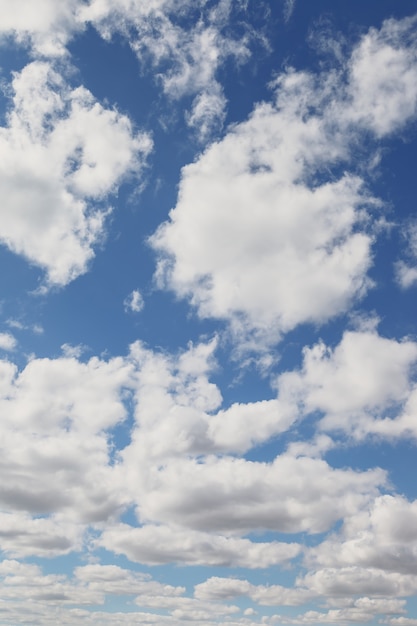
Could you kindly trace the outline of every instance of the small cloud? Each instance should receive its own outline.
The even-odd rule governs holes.
[[[144,301],[140,291],[136,289],[132,291],[129,295],[124,301],[124,307],[126,312],[129,311],[136,313],[139,313],[144,307]]]
[[[33,326],[29,326],[16,319],[9,318],[6,323],[10,328],[15,329],[21,331],[31,331],[37,335],[43,334],[44,330],[42,326],[38,324],[34,324]]]
[[[65,358],[72,358],[79,359],[84,351],[86,347],[83,345],[72,346],[72,345],[65,343],[61,345],[61,349]]]
[[[12,334],[8,333],[0,333],[0,349],[7,351],[12,351],[16,348],[17,342],[15,338]]]
[[[295,6],[295,0],[285,0],[284,11],[284,19],[286,23],[289,21],[293,13]]]
[[[252,608],[249,608],[245,609],[243,614],[246,616],[253,616],[257,614],[257,612]]]

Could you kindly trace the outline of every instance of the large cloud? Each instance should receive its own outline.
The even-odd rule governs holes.
[[[35,264],[46,270],[48,283],[52,285],[64,285],[87,269],[88,263],[94,255],[93,246],[103,238],[105,217],[109,207],[99,206],[128,173],[139,172],[151,147],[150,138],[145,134],[135,133],[128,118],[99,104],[87,90],[81,87],[72,89],[49,63],[36,61],[27,66],[13,78],[13,105],[7,116],[7,125],[0,129],[0,192],[3,199],[0,211],[1,220],[0,240],[15,252],[22,254]]]
[[[386,22],[380,32],[372,31],[362,39],[345,65],[344,73],[325,73],[315,76],[289,70],[275,81],[276,97],[275,102],[259,104],[246,122],[234,126],[223,140],[209,147],[197,161],[183,169],[177,204],[166,223],[160,226],[150,242],[160,256],[157,275],[159,282],[193,304],[201,317],[224,319],[245,336],[252,332],[270,342],[276,342],[281,334],[304,322],[322,322],[346,310],[353,300],[364,294],[369,285],[366,272],[370,266],[372,237],[364,227],[367,205],[372,201],[364,187],[364,179],[352,173],[339,174],[340,168],[349,166],[352,141],[357,143],[365,130],[377,140],[398,129],[415,116],[417,98],[416,81],[417,69],[415,40],[411,37],[414,21]],[[388,60],[388,71],[374,72],[374,67],[383,65]],[[336,168],[330,177],[324,173],[330,168]]]
[[[124,524],[113,525],[107,527],[96,544],[118,554],[124,554],[132,561],[153,565],[157,565],[172,562],[185,565],[198,565],[232,567],[242,567],[252,569],[268,567],[286,562],[296,557],[300,552],[299,544],[274,541],[265,542],[251,541],[246,538],[224,536],[220,534],[202,532],[176,526],[146,524],[141,527],[135,527]]]

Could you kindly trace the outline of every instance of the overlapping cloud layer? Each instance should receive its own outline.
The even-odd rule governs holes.
[[[324,454],[342,442],[415,440],[417,343],[411,338],[384,337],[371,325],[345,332],[336,346],[319,341],[304,349],[300,366],[273,376],[273,399],[226,404],[215,381],[217,336],[172,355],[135,341],[126,356],[82,358],[67,346],[60,358],[31,358],[21,371],[10,359],[18,344],[10,332],[0,333],[0,348],[10,355],[0,361],[0,537],[3,554],[0,622],[53,624],[170,624],[219,625],[365,623],[377,616],[394,625],[414,624],[405,615],[405,598],[417,594],[417,503],[397,494],[384,469],[334,468]],[[340,69],[315,75],[289,69],[274,80],[272,101],[258,104],[247,121],[235,125],[183,170],[176,207],[150,240],[158,256],[159,284],[191,302],[200,316],[226,321],[237,344],[264,351],[301,323],[319,324],[345,312],[371,288],[372,247],[382,220],[381,203],[366,186],[379,144],[415,119],[417,104],[416,19],[392,20],[364,35]],[[155,67],[163,90],[170,98],[193,97],[187,123],[205,138],[223,121],[225,100],[216,72],[226,58],[244,59],[250,52],[247,38],[227,37],[224,27],[235,9],[230,2],[118,1],[39,2],[36,13],[29,2],[19,0],[0,28],[29,49],[34,59],[12,78],[8,115],[0,134],[1,242],[46,271],[46,286],[63,286],[87,270],[97,244],[104,236],[111,195],[127,176],[139,176],[153,144],[149,135],[136,129],[126,115],[100,104],[86,88],[72,84],[66,43],[90,23],[106,38],[122,33],[142,62]],[[168,564],[247,569],[240,576],[208,576],[190,588],[164,583],[138,572],[133,564],[150,566]],[[84,552],[91,560],[68,574],[46,574],[28,559],[69,555]],[[253,571],[274,566],[294,567],[293,585],[261,584],[249,580]],[[270,460],[249,460],[248,454],[285,432],[290,443]],[[408,235],[411,261],[396,263],[397,278],[404,288],[414,283],[415,228]],[[100,611],[95,608],[121,596],[131,599],[130,611]],[[124,305],[138,314],[144,305],[140,290],[134,290]],[[103,565],[95,555],[121,555],[130,565]],[[353,155],[357,149],[368,150],[366,166],[357,167]],[[279,607],[302,607],[298,616],[279,614]],[[306,424],[313,437],[299,441],[298,432]],[[191,28],[180,23],[183,15],[193,19]]]

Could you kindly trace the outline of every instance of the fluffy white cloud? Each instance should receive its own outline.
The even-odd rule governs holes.
[[[85,585],[88,585],[88,589],[99,591],[106,594],[118,595],[119,594],[161,598],[162,597],[177,597],[182,595],[185,591],[184,587],[165,585],[151,579],[151,576],[125,569],[115,565],[102,565],[97,563],[75,568],[74,572],[76,579]]]
[[[362,124],[380,137],[396,131],[416,115],[417,107],[417,46],[415,38],[415,27],[417,18],[414,16],[400,21],[392,19],[385,22],[380,30],[372,28],[363,38],[353,54],[349,66],[349,94],[352,99],[346,115],[352,121]]]
[[[57,515],[49,517],[32,517],[28,514],[17,511],[15,512],[0,512],[0,534],[2,549],[4,553],[12,557],[19,558],[35,555],[39,557],[51,557],[66,554],[75,550],[80,550],[83,544],[83,537],[85,526],[73,522],[65,517]]]
[[[51,551],[59,552],[59,542],[64,553],[76,542],[66,542],[63,522],[92,522],[114,515],[125,502],[125,495],[117,477],[117,469],[112,466],[109,436],[106,432],[126,417],[123,390],[131,384],[131,366],[120,357],[107,362],[94,358],[84,364],[73,358],[56,359],[34,359],[19,373],[13,364],[1,361],[0,408],[3,418],[1,425],[1,470],[3,479],[0,490],[0,502],[4,512],[24,511],[36,516],[45,516],[62,513],[64,517],[55,518],[51,521],[39,519],[29,523],[20,518],[4,543],[13,553],[26,550],[37,554],[47,549],[49,540]],[[2,520],[7,527],[11,518],[6,516]]]
[[[300,532],[320,533],[327,530],[339,519],[352,514],[366,504],[379,485],[383,484],[385,477],[384,471],[376,470],[360,473],[349,470],[334,470],[322,459],[296,458],[283,454],[269,464],[250,462],[243,459],[207,457],[201,460],[174,459],[160,466],[144,468],[141,478],[137,478],[131,485],[132,497],[136,497],[141,521],[152,521],[177,524],[191,529],[235,534],[264,529],[293,533]],[[133,463],[133,457],[129,456],[129,464]]]
[[[2,350],[9,351],[13,351],[15,348],[17,344],[16,338],[10,333],[6,332],[7,333],[0,333],[0,349]]]
[[[282,333],[304,322],[320,323],[342,312],[369,287],[367,271],[371,263],[371,235],[363,228],[367,205],[374,203],[365,190],[363,180],[352,174],[325,176],[325,169],[349,165],[351,144],[359,141],[365,127],[378,139],[394,131],[414,117],[417,103],[416,46],[411,34],[413,21],[386,22],[380,31],[371,31],[362,39],[346,64],[346,73],[326,73],[316,76],[290,70],[275,81],[276,101],[257,105],[249,120],[233,127],[223,140],[213,145],[194,163],[183,168],[177,204],[171,212],[169,221],[159,227],[150,242],[160,256],[157,274],[158,283],[192,302],[200,316],[227,320],[235,331],[245,336],[254,332],[258,347],[260,338],[269,343],[277,341]],[[380,66],[389,60],[388,71],[374,72],[374,65]],[[374,78],[368,84],[367,77],[370,72]]]
[[[254,585],[245,580],[233,578],[227,578],[213,577],[195,586],[195,597],[207,600],[221,600],[232,599],[241,596],[246,596],[261,605],[280,606],[295,606],[303,604],[307,602],[316,596],[316,592],[301,588],[289,588],[278,585]]]
[[[391,437],[415,435],[416,430],[412,417],[417,398],[412,380],[413,366],[417,360],[417,343],[410,341],[399,341],[382,337],[374,331],[347,331],[338,345],[333,350],[322,343],[305,349],[302,371],[284,373],[277,379],[278,395],[282,402],[289,405],[291,401],[298,406],[301,414],[306,415],[319,411],[324,415],[320,423],[321,430],[342,430],[360,440],[370,434]]]
[[[371,622],[378,616],[382,614],[387,615],[405,613],[404,602],[400,600],[375,600],[364,597],[357,600],[349,607],[337,609],[331,609],[325,613],[317,611],[309,611],[294,618],[290,618],[282,617],[277,615],[272,618],[273,623],[300,625],[305,624],[309,625],[316,624],[322,625],[327,624],[357,624],[361,625]]]
[[[94,257],[93,246],[103,238],[105,217],[110,208],[99,206],[127,174],[138,173],[151,147],[150,139],[146,134],[135,133],[128,118],[114,110],[104,109],[84,87],[72,89],[49,63],[36,61],[26,66],[21,72],[14,75],[12,107],[7,115],[7,126],[0,128],[0,193],[4,199],[0,211],[1,219],[0,240],[12,250],[25,256],[28,260],[46,270],[48,283],[52,285],[64,285],[87,269],[88,262]]]
[[[417,508],[417,501],[411,502],[400,496],[385,495],[376,498],[369,510],[358,512],[354,517],[346,519],[340,533],[330,537],[319,546],[309,552],[309,562],[331,568],[336,566],[348,568],[372,568],[401,575],[398,580],[405,580],[414,589],[416,584],[417,550],[417,534],[416,530]],[[397,588],[396,595],[404,595]],[[410,574],[411,579],[407,578]]]
[[[65,46],[74,32],[83,26],[77,18],[78,9],[84,4],[84,0],[67,0],[63,1],[51,0],[39,0],[35,3],[30,0],[0,0],[0,11],[2,18],[0,26],[0,33],[4,35],[11,35],[20,43],[29,44],[36,54],[48,56],[60,56],[66,53]]]
[[[147,524],[141,527],[133,527],[126,524],[120,524],[106,527],[96,543],[117,554],[124,554],[132,561],[153,565],[168,563],[172,562],[180,564],[237,567],[243,567],[251,569],[270,567],[290,560],[300,554],[300,546],[296,543],[274,542],[253,542],[248,539],[213,534],[175,526]]]

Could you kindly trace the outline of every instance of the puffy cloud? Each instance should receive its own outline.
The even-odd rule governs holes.
[[[404,613],[404,602],[400,600],[369,599],[365,597],[357,600],[349,607],[337,609],[331,609],[325,613],[311,610],[294,618],[282,618],[276,615],[272,619],[273,623],[292,624],[317,624],[321,625],[326,624],[352,624],[356,623],[361,625],[373,621],[376,616],[384,614],[385,615]]]
[[[398,495],[385,495],[376,498],[370,508],[357,513],[354,517],[346,519],[339,534],[331,536],[319,546],[309,552],[309,562],[329,567],[340,567],[353,568],[357,567],[378,569],[384,571],[402,574],[407,581],[407,575],[411,575],[415,587],[417,579],[417,534],[415,530],[417,515],[417,501],[410,502]]]
[[[174,587],[170,585],[165,585],[151,579],[151,576],[125,569],[115,565],[104,565],[97,563],[75,568],[74,573],[76,579],[92,590],[96,590],[106,594],[119,595],[119,594],[161,598],[162,597],[174,597],[181,596],[185,591],[185,587]]]
[[[353,53],[349,66],[349,94],[352,99],[346,114],[351,120],[364,125],[380,137],[396,131],[415,116],[417,109],[417,47],[415,39],[415,27],[417,18],[414,16],[400,21],[392,19],[385,22],[380,30],[372,28],[363,38]]]
[[[415,594],[417,581],[416,576],[403,575],[393,572],[388,572],[374,568],[365,568],[358,566],[336,568],[324,568],[306,575],[298,581],[319,595],[338,598],[354,596],[360,594],[366,594],[370,596],[385,596],[399,597]]]
[[[47,520],[39,519],[30,523],[21,517],[3,544],[14,553],[19,550],[36,553],[49,550],[67,552],[76,540],[65,541],[65,522],[91,522],[114,515],[122,506],[125,497],[117,478],[117,471],[111,464],[111,451],[108,433],[104,432],[126,418],[123,390],[131,384],[131,366],[119,357],[107,362],[94,358],[87,363],[81,363],[74,358],[56,359],[34,359],[19,373],[14,365],[5,361],[1,362],[0,406],[3,417],[1,428],[1,470],[3,478],[0,491],[0,501],[4,511],[24,511],[36,516],[46,516],[61,513],[66,516]],[[6,516],[2,520],[7,527],[11,518]]]
[[[213,577],[195,586],[195,597],[207,600],[226,600],[235,598],[241,596],[246,596],[261,605],[278,606],[295,606],[303,604],[315,597],[316,593],[304,588],[289,588],[278,585],[254,585],[245,580],[233,578],[227,578]]]
[[[7,333],[0,333],[0,349],[3,350],[8,351],[12,351],[16,348],[17,342],[14,336],[10,333],[6,332]]]
[[[0,128],[0,189],[2,196],[0,240],[15,252],[22,254],[31,262],[46,270],[48,284],[53,285],[64,285],[85,271],[94,254],[93,247],[104,237],[105,219],[109,209],[100,205],[128,173],[138,174],[151,147],[150,139],[146,134],[135,133],[128,118],[114,110],[104,109],[84,87],[71,88],[49,63],[34,61],[13,77],[13,105],[7,116],[7,126]]]
[[[28,514],[16,511],[17,512],[0,512],[0,534],[2,549],[4,553],[12,557],[19,558],[35,555],[39,557],[51,557],[66,554],[75,550],[81,550],[85,528],[82,524],[77,524],[59,515],[48,518],[42,517],[31,518]]]
[[[141,527],[133,527],[126,524],[120,524],[112,526],[108,525],[104,530],[96,543],[117,554],[125,554],[131,561],[154,565],[175,562],[180,564],[237,567],[243,567],[251,569],[270,567],[287,561],[297,556],[300,552],[300,547],[297,543],[274,542],[253,542],[248,539],[232,537],[196,531],[188,528],[147,524]]]
[[[363,226],[369,204],[377,203],[365,190],[364,180],[348,171],[342,176],[335,173],[326,179],[325,169],[348,167],[351,160],[351,144],[359,142],[365,127],[378,139],[396,130],[415,116],[417,97],[414,76],[417,71],[415,43],[411,35],[413,21],[405,20],[401,22],[387,22],[380,31],[371,31],[360,42],[345,66],[346,73],[326,73],[316,76],[290,70],[275,81],[276,97],[275,102],[258,104],[247,121],[234,126],[222,140],[209,147],[196,162],[183,168],[177,203],[167,220],[149,240],[160,257],[156,277],[160,285],[189,300],[201,317],[211,317],[228,321],[234,331],[253,347],[279,340],[281,334],[304,322],[321,323],[346,310],[353,300],[362,296],[370,285],[366,275],[371,263],[372,237]],[[374,65],[380,66],[389,60],[388,71],[374,72]],[[367,76],[370,71],[373,77],[368,86]]]
[[[132,497],[136,497],[141,521],[152,521],[177,524],[200,531],[228,533],[243,533],[263,529],[294,533],[301,532],[319,533],[327,530],[338,520],[352,514],[366,504],[379,485],[384,484],[385,476],[383,470],[374,470],[362,473],[346,470],[333,469],[323,460],[304,457],[296,458],[283,454],[270,463],[249,462],[243,459],[206,457],[200,460],[175,459],[160,466],[144,469],[142,477],[131,483]]]
[[[278,396],[284,404],[296,403],[304,416],[320,411],[324,416],[319,423],[322,430],[342,430],[360,440],[370,434],[392,437],[415,435],[415,427],[412,417],[417,398],[412,380],[413,366],[417,359],[417,343],[410,341],[399,341],[382,337],[374,331],[346,331],[339,345],[332,349],[321,342],[305,350],[302,371],[283,373],[277,380]]]
[[[20,43],[28,43],[36,54],[47,56],[60,56],[66,53],[65,46],[75,31],[83,27],[77,18],[78,11],[85,0],[65,0],[65,2],[58,2],[54,0],[38,0],[36,4],[29,0],[16,0],[11,3],[7,0],[0,0],[0,11],[3,17],[0,26],[0,33],[4,35],[11,35]]]
[[[125,458],[131,454],[133,458],[150,458],[162,460],[185,453],[195,455],[213,452],[245,452],[254,445],[267,440],[273,435],[285,431],[297,416],[297,407],[291,402],[272,400],[247,403],[235,403],[224,409],[220,409],[222,398],[219,388],[209,380],[216,367],[214,352],[217,342],[215,338],[209,342],[192,345],[177,356],[154,352],[139,342],[131,346],[131,357],[136,364],[135,409],[137,429],[132,432],[132,446],[123,452]]]

